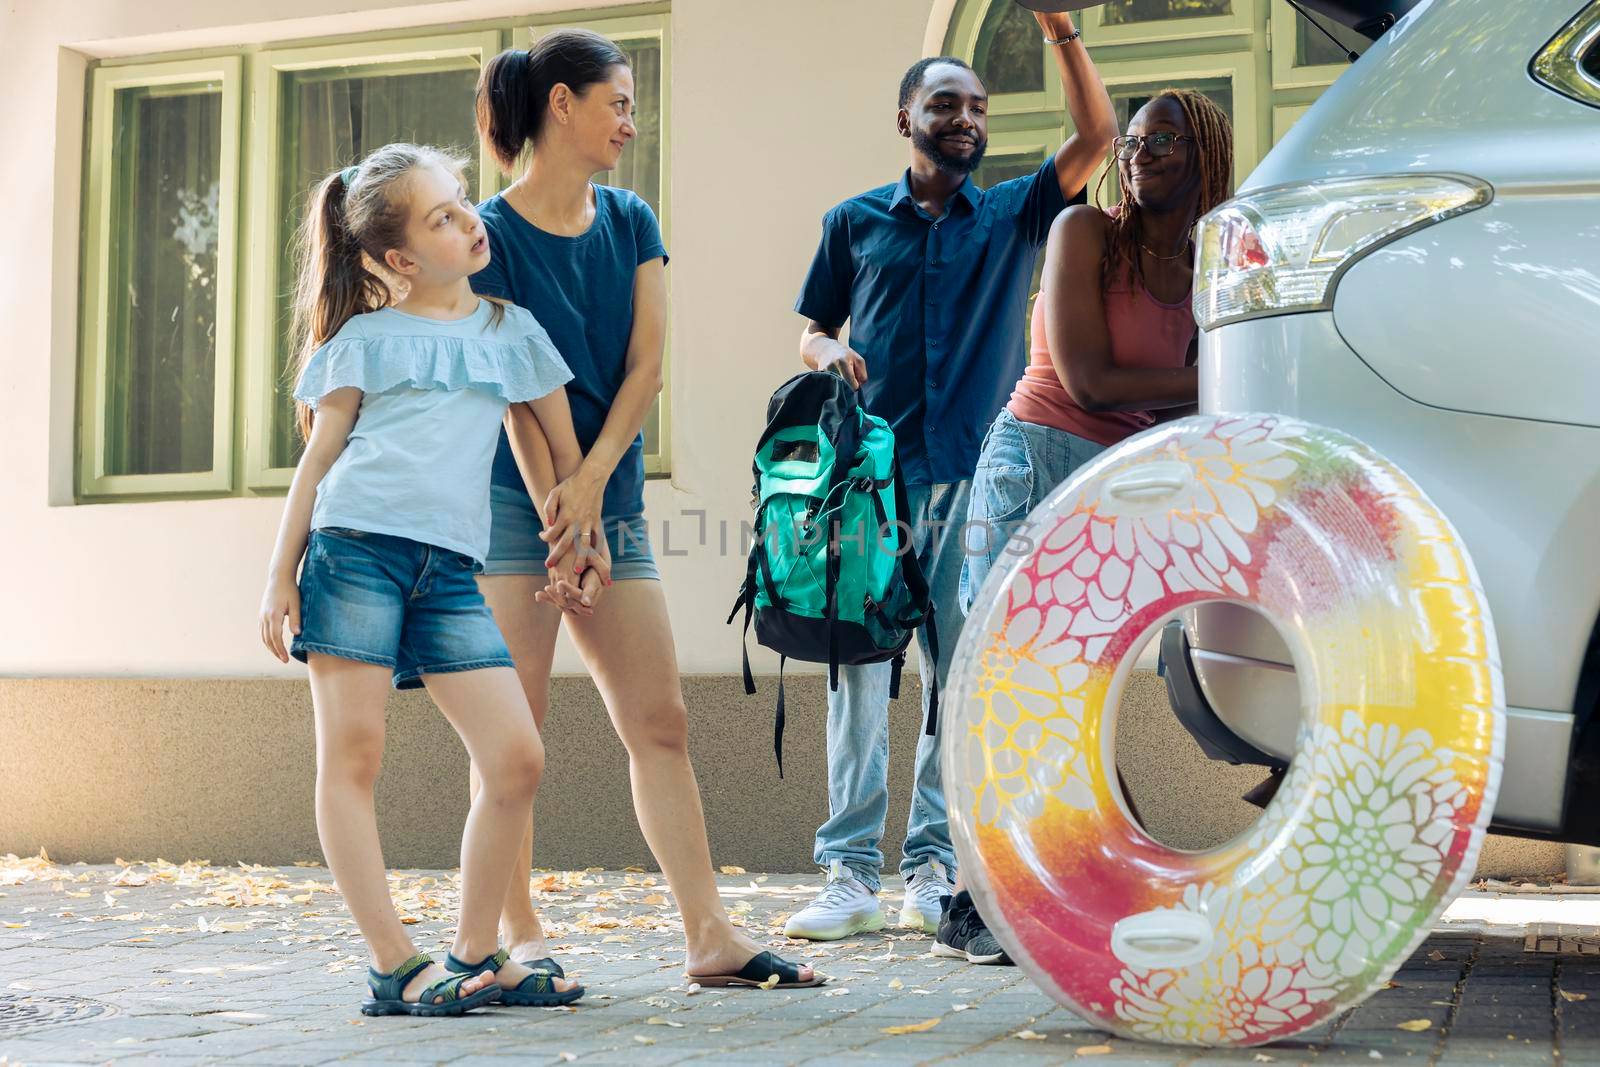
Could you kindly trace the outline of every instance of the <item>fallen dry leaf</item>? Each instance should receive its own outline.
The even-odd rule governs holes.
[[[931,1030],[939,1025],[942,1020],[938,1018],[932,1018],[919,1023],[901,1025],[881,1028],[880,1032],[890,1035],[899,1035],[924,1032]]]
[[[656,1043],[654,1038],[641,1035],[634,1035],[633,1040],[638,1043],[646,1045],[652,1045]]]
[[[1107,1054],[1113,1051],[1110,1045],[1079,1046],[1074,1053],[1078,1056],[1095,1056]]]
[[[962,1012],[970,1009],[973,1005],[964,1003],[957,1003],[951,1005],[951,1010],[956,1013]]]
[[[1030,1029],[1026,1029],[1014,1035],[1017,1039],[1026,1040],[1045,1040],[1047,1036],[1036,1032]]]
[[[1435,961],[1443,961],[1448,958],[1439,950],[1435,949],[1428,954],[1428,959]]]
[[[1579,992],[1570,992],[1566,990],[1558,990],[1561,997],[1569,1002],[1588,1000],[1588,994]]]
[[[1253,1058],[1253,1062],[1258,1062],[1262,1063],[1275,1061],[1272,1056],[1261,1053],[1256,1053]]]
[[[732,865],[724,865],[719,868],[721,873],[727,875],[743,875],[748,873],[744,868]]]
[[[897,990],[903,988],[904,984],[899,978],[894,978],[888,984],[888,988]]]
[[[764,990],[770,990],[776,987],[780,980],[779,974],[771,974],[767,979],[759,984],[759,987]]]
[[[1414,1019],[1397,1024],[1397,1028],[1410,1032],[1421,1032],[1429,1030],[1432,1025],[1431,1021],[1427,1019]]]
[[[646,1021],[646,1025],[663,1025],[674,1028],[683,1028],[685,1024],[664,1018],[660,1016],[651,1016]]]

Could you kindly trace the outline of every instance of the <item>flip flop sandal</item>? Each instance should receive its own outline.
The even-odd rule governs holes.
[[[565,991],[557,991],[554,983],[558,976],[546,970],[537,969],[514,988],[501,987],[500,1003],[504,1006],[553,1007],[572,1003],[584,995],[585,987],[577,986]],[[476,965],[470,965],[447,953],[445,965],[450,971],[460,974],[472,974],[487,970],[498,972],[509,960],[509,953],[503,947]]]
[[[502,992],[498,986],[492,985],[471,994],[462,994],[462,987],[472,974],[454,974],[431,983],[424,988],[417,1003],[403,999],[404,988],[414,977],[434,962],[429,955],[418,953],[391,973],[384,974],[369,968],[368,983],[372,996],[361,1004],[361,1013],[370,1016],[405,1015],[432,1017],[460,1015],[499,1000]]]
[[[786,989],[813,988],[825,984],[828,979],[814,972],[811,981],[799,981],[800,967],[766,950],[749,960],[737,973],[712,975],[687,975],[688,979],[706,988],[761,988],[774,977],[778,978],[777,984],[766,988]]]

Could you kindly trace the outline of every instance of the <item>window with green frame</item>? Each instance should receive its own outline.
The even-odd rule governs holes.
[[[90,71],[82,312],[77,499],[88,500],[282,492],[302,449],[294,431],[287,339],[292,241],[318,179],[386,142],[407,140],[447,147],[462,154],[475,195],[489,197],[504,183],[475,141],[472,98],[482,61],[555,26],[580,24],[570,12],[535,27],[513,22],[377,40],[326,42],[203,59],[105,63]],[[617,39],[635,65],[639,135],[617,171],[601,179],[636,190],[667,224],[666,86],[669,57],[666,7],[629,8],[622,18],[582,18],[581,24]],[[645,428],[648,470],[667,471],[668,413],[665,389]]]
[[[234,483],[229,463],[233,414],[235,258],[241,94],[240,60],[233,58],[98,70],[92,78],[85,217],[86,248],[82,302],[82,365],[78,481],[83,494],[102,496],[155,492],[228,491]]]

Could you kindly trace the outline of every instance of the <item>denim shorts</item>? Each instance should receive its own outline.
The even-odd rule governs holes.
[[[468,555],[396,536],[331,527],[312,530],[300,579],[301,631],[293,640],[291,653],[304,663],[312,652],[389,667],[396,689],[421,688],[423,675],[513,666],[511,655],[474,579],[481,566]]]
[[[543,526],[527,493],[506,486],[491,486],[491,540],[483,571],[487,575],[532,575],[542,577],[546,574],[545,562],[549,547],[539,536]],[[611,556],[612,582],[637,579],[660,579],[660,574],[649,539],[647,522],[641,513],[627,516],[605,516],[602,520]]]
[[[1008,542],[1029,514],[1063,481],[1107,447],[1060,429],[1019,420],[1003,408],[985,436],[974,478],[969,507],[967,533],[959,595],[963,613],[970,612],[972,603],[988,574],[1007,549]]]

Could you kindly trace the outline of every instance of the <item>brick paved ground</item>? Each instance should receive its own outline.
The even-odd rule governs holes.
[[[1229,1062],[1600,1063],[1600,957],[1525,953],[1521,938],[1487,937],[1481,925],[1445,924],[1395,976],[1397,985],[1301,1040],[1257,1050],[1201,1053],[1112,1039],[1048,1000],[1014,968],[975,967],[928,955],[929,939],[912,935],[866,936],[823,947],[786,943],[777,932],[784,916],[819,887],[814,877],[729,874],[720,878],[730,907],[752,934],[810,962],[835,979],[823,992],[689,992],[681,976],[676,917],[656,876],[633,871],[535,876],[560,954],[590,990],[576,1010],[499,1009],[458,1020],[365,1019],[358,1014],[362,949],[323,869],[222,869],[190,866],[73,867],[0,860],[0,1063],[204,1063],[314,1064],[334,1061],[412,1063],[834,1064],[853,1060],[896,1065],[963,1059],[1014,1063],[1176,1064]],[[397,872],[393,883],[420,947],[443,948],[454,894],[448,872]],[[938,1025],[919,1033],[885,1034],[885,1028],[932,1020]],[[1516,901],[1524,917],[1538,913],[1538,897]],[[1397,1026],[1417,1019],[1430,1024],[1418,1033]]]

